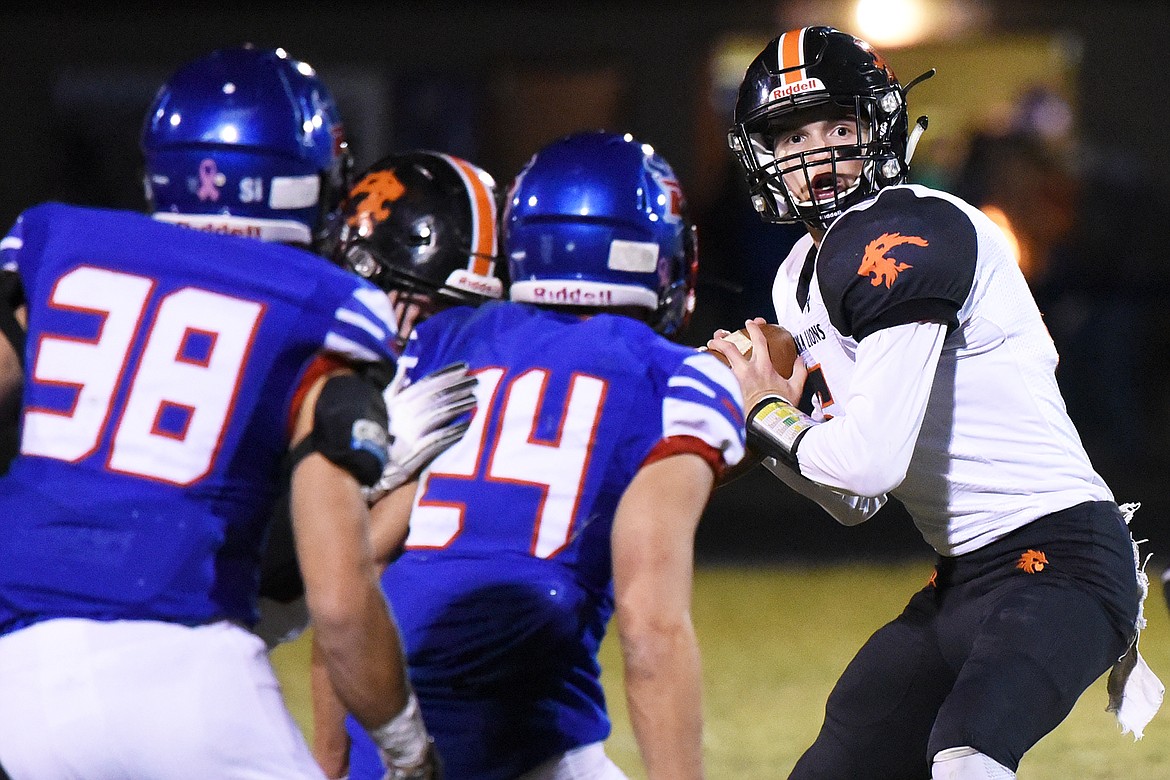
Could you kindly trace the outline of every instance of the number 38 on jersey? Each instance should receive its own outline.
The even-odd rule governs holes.
[[[34,392],[25,412],[21,453],[77,463],[107,448],[106,469],[187,486],[210,472],[233,404],[246,359],[265,308],[262,304],[190,286],[159,295],[156,281],[150,277],[82,265],[63,274],[53,286],[49,306],[55,313],[76,315],[78,324],[74,332],[39,332],[30,369]]]

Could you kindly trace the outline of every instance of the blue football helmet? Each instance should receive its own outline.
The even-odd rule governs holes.
[[[698,268],[696,231],[690,220],[683,192],[670,165],[648,145],[625,135],[598,131],[573,134],[553,142],[536,153],[515,179],[509,191],[502,220],[502,239],[511,279],[510,298],[515,301],[590,309],[636,309],[660,334],[675,335],[685,326],[695,306],[694,286]]]
[[[216,50],[179,68],[159,90],[146,116],[141,141],[145,162],[144,183],[148,205],[155,218],[205,230],[315,247],[326,239],[348,185],[352,164],[341,120],[332,95],[309,65],[291,58],[283,51],[246,46]]]

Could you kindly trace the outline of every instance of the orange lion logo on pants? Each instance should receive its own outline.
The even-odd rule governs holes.
[[[878,286],[884,283],[887,288],[891,287],[900,272],[913,267],[908,264],[899,262],[894,258],[887,256],[888,252],[900,245],[907,244],[924,247],[929,245],[926,239],[916,236],[906,236],[896,233],[885,233],[869,243],[865,248],[862,261],[857,273],[862,276],[871,275],[871,285]]]

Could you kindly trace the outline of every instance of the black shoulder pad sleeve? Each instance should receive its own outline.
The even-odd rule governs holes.
[[[332,462],[350,472],[363,485],[372,486],[379,480],[388,460],[388,414],[381,388],[369,379],[353,374],[342,374],[328,378],[315,405],[314,427],[308,439],[309,448],[297,447],[298,454],[318,451]]]
[[[974,284],[978,245],[975,228],[968,216],[955,204],[935,194],[921,194],[909,188],[897,187],[882,191],[870,205],[845,213],[827,234],[818,254],[817,271],[823,298],[834,328],[859,341],[879,330],[909,322],[932,320],[944,322],[951,329],[958,324],[958,314]]]

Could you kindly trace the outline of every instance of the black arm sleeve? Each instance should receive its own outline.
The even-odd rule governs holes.
[[[388,413],[381,387],[365,375],[341,374],[329,378],[325,383],[315,405],[313,429],[307,437],[293,448],[290,454],[289,474],[301,460],[312,452],[319,452],[336,465],[348,471],[364,486],[373,486],[380,478],[389,458]]]
[[[348,471],[363,485],[370,486],[378,482],[388,459],[388,415],[383,395],[384,382],[382,375],[358,374],[341,374],[327,379],[314,408],[314,429],[291,449],[282,466],[279,497],[273,508],[266,544],[261,561],[260,595],[284,603],[292,601],[304,594],[304,588],[296,553],[290,506],[291,475],[297,464],[311,452],[319,452],[332,462]]]
[[[283,468],[281,489],[270,519],[267,542],[262,554],[261,563],[259,595],[283,603],[291,602],[304,595],[304,586],[299,567],[292,525],[289,488],[291,468],[294,461],[290,454]]]
[[[25,329],[16,318],[16,310],[25,303],[23,292],[19,277],[16,273],[8,271],[0,271],[0,332],[11,344],[24,368],[26,334]]]

